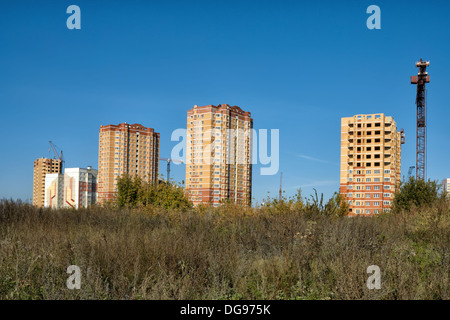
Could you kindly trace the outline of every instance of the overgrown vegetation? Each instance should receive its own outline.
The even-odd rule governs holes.
[[[399,192],[394,196],[393,206],[394,212],[399,212],[402,210],[410,210],[412,206],[427,206],[431,205],[439,200],[439,199],[444,197],[443,193],[440,194],[440,187],[438,182],[429,180],[427,181],[419,179],[416,180],[414,177],[409,177],[408,181],[403,181],[400,186]]]
[[[423,207],[412,205],[409,210],[399,209],[397,214],[384,214],[372,218],[362,217],[347,218],[342,216],[337,195],[325,205],[317,195],[308,199],[302,198],[300,193],[291,199],[272,200],[259,208],[245,208],[228,203],[218,208],[170,208],[164,200],[153,200],[151,191],[142,198],[131,191],[120,206],[72,210],[37,209],[27,204],[5,200],[0,201],[0,299],[449,299],[450,225],[450,204],[441,198]],[[81,290],[69,290],[66,286],[68,265],[78,265],[82,270]],[[378,265],[382,273],[382,286],[380,290],[369,290],[365,284],[369,275],[366,271],[369,265]]]
[[[138,206],[143,207],[147,206],[152,207],[161,207],[167,209],[179,209],[184,210],[192,207],[192,206],[185,194],[184,188],[174,183],[161,181],[158,183],[145,182],[138,176],[132,177],[128,175],[122,175],[118,181],[118,191],[116,199],[116,204],[120,207],[134,207]]]

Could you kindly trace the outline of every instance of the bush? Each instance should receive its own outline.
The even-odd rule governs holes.
[[[129,175],[122,175],[118,181],[118,192],[116,198],[116,204],[120,207],[153,206],[168,209],[187,209],[192,207],[191,203],[186,196],[185,191],[183,187],[174,183],[161,181],[159,183],[143,182],[138,176],[134,177],[130,177]]]
[[[392,207],[394,212],[400,212],[403,210],[410,211],[412,206],[420,207],[429,206],[434,203],[441,198],[439,191],[439,184],[435,181],[425,181],[420,179],[416,179],[411,176],[407,182],[404,181],[401,183],[399,191],[395,194]]]

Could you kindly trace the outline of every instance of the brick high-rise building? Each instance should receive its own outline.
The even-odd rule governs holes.
[[[39,158],[34,161],[33,186],[33,205],[40,207],[44,207],[45,195],[45,178],[46,174],[51,173],[61,173],[62,167],[62,160],[58,159]]]
[[[145,127],[139,124],[132,124],[122,123],[118,125],[109,125],[100,127],[99,138],[99,149],[98,202],[103,203],[110,200],[113,200],[117,191],[117,179],[124,174],[141,177],[144,182],[157,182],[159,173],[159,133],[154,132],[154,129]]]
[[[252,138],[253,120],[250,113],[243,110],[236,106],[231,106],[225,104],[217,106],[209,105],[200,107],[196,106],[187,113],[187,129],[186,180],[186,189],[189,199],[196,205],[203,203],[217,206],[223,201],[251,205],[252,171],[251,159],[252,155]]]
[[[388,117],[383,114],[370,114],[368,115],[358,115],[341,119],[341,151],[340,192],[348,203],[350,207],[349,215],[366,214],[370,215],[377,214],[390,209],[394,194],[400,184],[401,176],[401,145],[404,141],[404,131],[397,131],[396,124],[392,117]]]

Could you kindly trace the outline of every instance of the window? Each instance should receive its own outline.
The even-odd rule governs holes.
[[[384,185],[384,189],[390,189],[390,186],[388,185]]]
[[[366,214],[370,214],[370,210],[365,210],[365,212]]]
[[[389,205],[392,203],[389,201],[383,201],[383,205]]]
[[[385,174],[390,174],[391,172],[392,171],[387,169],[385,170],[384,171]]]
[[[371,182],[371,178],[366,178],[366,182]]]
[[[380,194],[374,194],[374,198],[380,198]]]
[[[391,194],[389,193],[385,193],[384,192],[383,197],[387,197],[387,198],[391,197]]]
[[[366,189],[367,190],[371,190],[371,187],[370,186],[366,186],[365,190]]]
[[[367,193],[366,195],[365,193],[365,198],[371,198],[371,195]]]
[[[373,203],[375,207],[376,206],[379,206],[380,204],[380,202],[377,202],[377,201]]]
[[[365,202],[365,206],[370,206],[370,202]]]
[[[374,186],[374,190],[380,190],[380,186]]]

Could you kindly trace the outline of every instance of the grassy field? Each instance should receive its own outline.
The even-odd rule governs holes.
[[[73,210],[58,210],[40,209],[18,202],[2,200],[0,204],[0,299],[449,299],[450,249],[450,216],[448,203],[442,202],[426,209],[413,209],[402,214],[351,218],[324,215],[310,210],[293,207],[246,209],[229,205],[218,209],[192,209],[181,211],[150,208],[134,209],[100,208]],[[80,290],[69,290],[66,286],[67,275],[66,270],[69,265],[79,265],[82,273]],[[369,265],[378,265],[382,273],[380,290],[369,290],[366,285]]]

